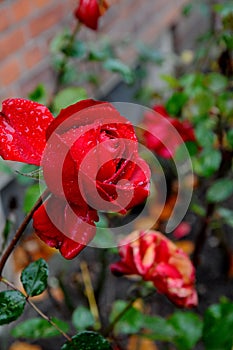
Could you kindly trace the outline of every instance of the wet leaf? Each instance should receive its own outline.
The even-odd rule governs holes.
[[[32,263],[24,269],[21,275],[21,281],[28,296],[35,296],[41,294],[47,287],[48,270],[48,266],[45,260],[41,259],[38,260]]]
[[[110,344],[104,337],[99,334],[95,332],[87,331],[83,331],[72,337],[72,341],[68,341],[62,346],[61,350],[112,350]]]
[[[23,312],[26,301],[25,297],[21,292],[13,290],[9,290],[11,291],[6,291],[0,292],[0,311],[1,309],[0,316],[0,325],[7,324],[17,319],[22,313]]]

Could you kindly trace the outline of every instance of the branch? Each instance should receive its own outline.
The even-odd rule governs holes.
[[[72,341],[72,339],[55,323],[46,315],[25,295],[26,300],[29,305],[44,319],[47,321],[61,334],[69,341]],[[6,279],[2,277],[0,277],[0,281],[12,289],[20,292],[21,293],[22,293],[17,287]]]
[[[3,255],[0,261],[0,277],[1,279],[2,272],[7,261],[12,252],[23,234],[27,226],[31,220],[35,212],[42,204],[44,200],[48,197],[50,193],[48,189],[44,191],[44,192],[37,201],[31,210],[27,215],[18,229],[10,244]]]

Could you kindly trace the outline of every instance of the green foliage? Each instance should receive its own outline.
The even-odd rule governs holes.
[[[47,91],[44,85],[42,84],[40,84],[36,86],[36,87],[28,96],[30,100],[46,105],[47,103]]]
[[[48,266],[45,260],[44,259],[40,259],[34,262],[33,262],[26,267],[23,271],[21,275],[21,281],[28,296],[32,297],[40,294],[45,290],[47,286],[48,270]]]
[[[184,106],[188,99],[188,97],[185,93],[181,92],[176,92],[172,94],[172,95],[167,101],[165,106],[168,113],[169,114],[173,116],[179,116]]]
[[[53,110],[55,114],[59,114],[60,110],[65,108],[70,105],[87,98],[87,93],[85,89],[81,87],[68,87],[58,92],[53,101]]]
[[[76,329],[82,331],[80,330],[85,330],[85,329],[90,327],[93,326],[95,321],[92,314],[89,309],[83,306],[78,306],[73,313],[72,318],[72,322]]]
[[[114,73],[118,73],[127,84],[132,84],[134,81],[134,73],[132,69],[127,65],[120,60],[115,58],[110,58],[103,62],[103,67],[107,70]]]
[[[72,341],[68,341],[62,346],[61,350],[112,350],[110,344],[104,337],[99,334],[95,332],[87,331],[83,331],[72,337]]]
[[[139,60],[145,63],[145,62],[149,62],[159,65],[163,64],[164,58],[161,52],[158,50],[152,47],[140,42],[141,43],[137,43],[136,47],[138,51],[139,55]]]
[[[229,209],[221,207],[219,208],[218,208],[217,212],[219,216],[223,219],[226,224],[232,227],[233,227],[233,211]]]
[[[207,75],[206,82],[208,88],[214,93],[219,93],[225,90],[228,84],[228,79],[224,76],[218,73],[211,73]]]
[[[0,316],[0,325],[7,324],[17,319],[22,313],[24,309],[26,301],[25,297],[21,292],[13,290],[9,290],[11,291],[6,291],[0,292],[0,311],[1,309]]]
[[[87,48],[85,43],[83,41],[79,40],[72,40],[67,44],[68,45],[61,48],[61,52],[62,52],[68,57],[80,58],[84,58],[87,52]]]
[[[214,182],[209,188],[207,192],[207,200],[210,202],[220,202],[225,200],[229,198],[233,193],[233,179],[223,178]]]
[[[60,335],[60,332],[46,320],[41,318],[33,318],[25,321],[19,324],[11,330],[12,337],[19,338],[35,339],[42,338],[49,338],[54,337]],[[65,332],[66,332],[70,329],[69,328],[68,324],[62,321],[55,318],[51,318],[51,322],[52,320],[59,328]]]
[[[39,183],[37,183],[28,187],[25,193],[23,207],[23,211],[24,209],[25,213],[29,213],[40,196],[41,195],[41,191],[43,191],[44,187],[45,186]]]
[[[199,316],[192,312],[185,312],[177,311],[169,318],[168,323],[173,327],[176,332],[173,341],[176,346],[178,350],[191,350],[201,338],[202,334],[203,323]]]
[[[138,332],[143,326],[143,314],[138,310],[132,306],[127,310],[117,323],[113,331],[117,334],[121,333],[128,334],[134,334]],[[112,310],[110,316],[110,322],[111,322],[126,308],[127,304],[127,302],[123,300],[117,300],[113,303]]]
[[[221,152],[215,149],[207,148],[208,149],[203,149],[197,156],[193,158],[193,164],[194,170],[199,176],[208,177],[212,176],[219,168],[222,159]]]
[[[231,350],[233,345],[233,331],[232,333],[233,325],[233,303],[226,300],[222,300],[219,304],[215,304],[210,306],[206,311],[204,317],[203,342],[204,340],[205,348],[207,350],[217,350],[222,349],[227,350]]]
[[[144,315],[143,320],[143,327],[148,331],[146,331],[144,336],[152,340],[156,340],[169,342],[173,342],[173,340],[177,333],[173,326],[164,318],[157,316],[152,316]]]

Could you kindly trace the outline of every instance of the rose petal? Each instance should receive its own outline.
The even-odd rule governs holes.
[[[96,229],[93,221],[98,221],[98,217],[96,211],[87,207],[80,207],[73,205],[71,207],[64,201],[52,195],[35,213],[33,217],[35,231],[40,238],[47,244],[60,250],[61,254],[67,259],[72,259],[93,239]]]
[[[1,149],[0,154],[4,159],[22,162],[36,165],[40,165],[41,157],[45,147],[46,141],[45,136],[46,130],[50,124],[54,119],[47,107],[35,102],[23,99],[8,99],[3,102],[2,112],[0,112],[0,143]]]

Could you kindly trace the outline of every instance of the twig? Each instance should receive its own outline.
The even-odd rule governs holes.
[[[37,201],[31,210],[26,216],[22,223],[16,232],[16,233],[8,247],[2,257],[0,261],[0,277],[1,277],[4,267],[9,257],[17,244],[24,232],[27,226],[31,220],[36,210],[40,207],[43,202],[48,196],[50,194],[49,190],[45,190],[44,192]]]
[[[28,296],[25,295],[26,301],[41,317],[47,321],[60,333],[69,341],[72,341],[72,339],[55,323],[46,315],[30,300]],[[12,289],[18,291],[22,293],[16,286],[3,277],[0,277],[0,281]]]
[[[101,324],[100,319],[98,308],[96,301],[89,271],[87,264],[84,260],[80,263],[81,273],[82,271],[82,276],[85,288],[86,295],[89,303],[90,309],[95,321],[95,325],[94,326],[95,330],[97,330],[101,328]]]

